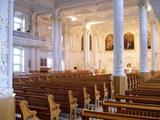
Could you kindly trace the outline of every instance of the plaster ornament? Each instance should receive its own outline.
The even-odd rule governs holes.
[[[7,51],[8,53],[7,48],[7,36],[3,36],[0,47],[0,72],[4,74],[2,75],[7,75]]]
[[[2,75],[1,76],[1,80],[6,80],[8,75],[7,76],[8,72],[7,74],[8,70],[8,67],[7,69],[8,66],[7,67],[8,56],[8,31],[9,27],[8,20],[7,17],[4,22],[4,20],[2,21],[4,25],[3,24],[4,28],[3,26],[4,30],[4,32],[2,34],[2,39],[0,39],[0,72]],[[2,26],[1,27],[2,29]]]

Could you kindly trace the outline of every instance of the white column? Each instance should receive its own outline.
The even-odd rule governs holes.
[[[65,65],[65,69],[69,69],[69,64],[68,66],[69,59],[68,61],[69,55],[69,47],[70,49],[69,45],[70,41],[69,43],[69,26],[65,26],[63,30],[63,34],[64,38],[63,36],[64,48],[64,59]]]
[[[37,64],[36,57],[36,50],[35,49],[37,48],[31,48],[31,70],[36,70],[36,62]]]
[[[125,76],[124,71],[124,44],[123,31],[124,27],[123,26],[124,19],[123,12],[123,0],[114,0],[114,61],[113,76]]]
[[[151,46],[152,50],[152,71],[156,71],[157,70],[156,57],[157,57],[156,52],[156,33],[157,35],[156,30],[156,25],[154,24],[152,24],[152,48]]]
[[[29,64],[28,66],[29,62],[28,64],[29,60],[29,53],[30,55],[29,49],[30,48],[26,47],[24,49],[24,70],[27,74],[29,71]]]
[[[83,47],[84,51],[83,49],[84,54],[83,52],[84,58],[84,69],[87,69],[85,70],[89,69],[90,65],[90,50],[89,45],[90,47],[89,41],[90,43],[89,36],[89,32],[87,28],[85,27],[84,31],[83,40]]]
[[[98,69],[98,57],[99,59],[98,55],[99,56],[98,52],[98,48],[99,36],[97,33],[94,40],[95,49],[94,52],[94,69]]]
[[[160,26],[157,30],[157,61],[158,71],[160,71]]]
[[[13,12],[14,0],[0,0],[0,120],[15,120],[15,108],[13,91],[12,86],[12,72],[13,74],[12,67],[13,47]]]
[[[152,25],[152,48],[151,46],[152,50],[152,71],[157,71],[156,56],[157,58],[156,51],[156,27],[154,23]]]
[[[8,8],[9,16],[9,26],[8,41],[8,48],[9,46],[8,53],[8,69],[9,81],[10,79],[9,83],[9,87],[12,89],[13,84],[12,83],[13,69],[13,32],[14,24],[13,26],[14,22],[13,24],[14,20],[14,0],[9,0],[9,10]]]
[[[144,3],[140,3],[140,12],[139,10],[140,14],[139,12],[140,16],[140,72],[144,73],[148,72],[147,63],[148,65],[147,61],[148,63],[148,54],[147,56],[148,52],[147,54],[148,45],[148,41],[147,38],[148,40],[147,33],[147,11],[145,7],[145,4]]]
[[[36,64],[37,62],[36,67],[38,71],[40,67],[40,48],[37,48],[37,53],[36,51],[37,55],[36,62]],[[47,59],[47,58],[46,57],[46,59]]]
[[[53,69],[56,70],[62,70],[62,25],[60,21],[60,16],[58,11],[55,11],[55,13],[52,18],[53,18],[52,33],[53,49]]]

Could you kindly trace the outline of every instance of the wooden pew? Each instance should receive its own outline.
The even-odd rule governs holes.
[[[42,82],[43,81],[35,82],[26,82],[22,84],[14,84],[14,89],[16,90],[21,89],[19,88],[23,86],[28,87],[31,89],[33,88],[34,89],[38,87],[38,88],[43,89],[43,90],[47,88],[47,89],[51,89],[56,90],[61,89],[66,90],[70,90],[74,91],[75,95],[77,94],[76,98],[79,95],[83,95],[82,89],[77,89],[80,88],[87,87],[88,91],[89,92],[91,96],[92,102],[93,103],[95,98],[94,95],[95,97],[93,90],[94,92],[94,88],[93,87],[95,83],[99,83],[97,85],[97,87],[101,94],[101,96],[104,96],[104,90],[102,86],[103,86],[103,81],[100,81],[100,83],[96,82],[96,80],[95,80],[77,81],[75,83],[75,80],[70,82],[70,80],[68,81],[59,80],[55,81],[50,81],[46,82],[48,81]],[[111,82],[110,81],[108,82],[106,82],[107,90],[109,85],[110,87]],[[80,105],[84,103],[80,102]],[[66,86],[67,83],[67,88]],[[24,89],[26,89],[25,87]]]
[[[84,103],[84,108],[89,109],[89,105],[91,100],[90,98],[90,94],[87,92],[87,88],[85,87],[83,87],[83,91]]]
[[[104,101],[103,104],[103,110],[107,112],[110,111],[122,114],[136,115],[139,116],[154,117],[160,118],[160,106],[156,105],[152,105],[146,104],[148,105],[144,104],[132,103],[118,102]]]
[[[140,75],[138,74],[127,74],[127,77],[128,89],[129,90],[133,89],[137,87],[141,84],[142,84],[142,82],[140,78]]]
[[[136,95],[147,96],[156,97],[154,96],[159,97],[160,97],[160,92],[158,91],[147,90],[141,89],[137,89],[133,90],[126,90],[125,93],[127,95]]]
[[[20,107],[22,115],[23,116],[21,116],[23,120],[29,120],[30,119],[34,120],[38,120],[40,119],[36,116],[37,112],[35,111],[31,111],[28,107],[28,102],[24,100],[21,100],[20,103]]]
[[[70,112],[70,118],[68,119],[72,120],[75,119],[73,120],[77,120],[77,112],[76,112],[78,104],[77,103],[77,97],[76,99],[73,95],[73,93],[70,89],[70,91],[68,91],[69,100]]]
[[[50,120],[56,119],[54,120],[59,120],[59,115],[61,111],[60,109],[60,105],[56,103],[55,104],[54,96],[52,95],[48,95],[48,99],[50,111]]]
[[[146,104],[155,104],[159,105],[160,103],[160,97],[156,97],[142,96],[137,96],[133,95],[135,96],[131,95],[132,96],[126,95],[115,95],[115,97],[114,97],[116,101],[120,101],[125,100],[127,102],[139,103]]]
[[[37,112],[37,114],[38,118],[45,119],[50,119],[50,112],[47,100],[47,96],[39,96],[27,94],[23,94],[21,95],[16,95],[16,113],[21,113],[20,111],[19,104],[20,106],[20,101],[23,100],[27,101],[28,103],[28,105],[29,109],[34,110],[38,111]]]
[[[89,120],[89,118],[96,118],[106,120],[159,120],[159,118],[151,117],[140,116],[132,115],[127,115],[116,113],[101,112],[92,111],[84,109],[82,112],[82,119],[85,120]]]

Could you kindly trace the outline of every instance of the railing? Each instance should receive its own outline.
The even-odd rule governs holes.
[[[48,41],[43,37],[39,37],[38,35],[34,35],[30,33],[23,32],[19,31],[13,31],[13,36],[25,38],[36,40],[41,41]]]

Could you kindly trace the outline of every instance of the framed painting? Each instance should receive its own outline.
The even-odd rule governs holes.
[[[113,34],[108,34],[105,39],[105,51],[109,51],[113,50]]]
[[[132,33],[128,32],[124,34],[124,49],[134,49],[134,35]]]

